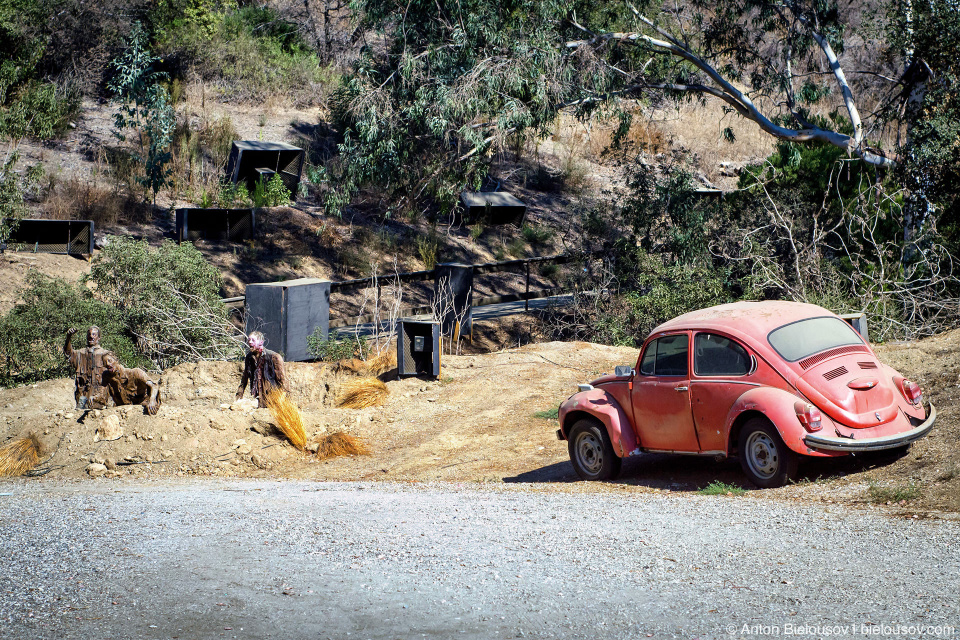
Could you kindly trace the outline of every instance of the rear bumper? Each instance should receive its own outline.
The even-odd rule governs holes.
[[[804,443],[812,449],[847,452],[858,452],[877,451],[894,448],[906,445],[927,435],[932,428],[936,418],[936,408],[930,403],[928,417],[923,423],[910,431],[876,438],[856,439],[832,437],[811,434],[804,436]]]

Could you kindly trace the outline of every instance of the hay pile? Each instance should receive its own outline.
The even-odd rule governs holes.
[[[365,360],[355,359],[342,360],[337,363],[334,370],[338,373],[370,377],[379,377],[397,367],[397,360],[396,353],[391,350]]]
[[[266,403],[272,414],[277,425],[280,430],[298,450],[303,451],[306,445],[306,436],[302,416],[297,405],[291,401],[285,391],[272,387],[266,394]]]
[[[371,451],[364,441],[349,434],[341,432],[335,432],[324,436],[318,442],[318,447],[316,453],[317,457],[321,459],[329,458],[347,455],[368,455]]]
[[[346,382],[336,404],[342,408],[360,409],[369,407],[382,406],[386,401],[389,391],[385,384],[376,377],[364,377]]]
[[[30,432],[26,437],[17,438],[0,448],[0,477],[13,476],[19,476],[36,467],[41,458],[42,444],[36,434]]]
[[[397,367],[397,359],[395,350],[390,350],[365,361],[365,372],[367,376],[379,377]]]

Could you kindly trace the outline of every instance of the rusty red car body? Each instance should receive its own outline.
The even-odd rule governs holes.
[[[739,458],[746,476],[761,488],[782,485],[795,475],[800,458],[842,456],[854,453],[905,448],[931,431],[937,414],[931,403],[925,411],[919,387],[879,360],[867,342],[844,320],[817,305],[779,301],[733,303],[691,312],[660,325],[646,339],[633,369],[592,381],[560,405],[558,439],[568,440],[571,460],[579,476],[587,480],[609,479],[619,474],[621,458],[649,451]]]

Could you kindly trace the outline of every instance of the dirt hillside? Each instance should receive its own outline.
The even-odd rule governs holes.
[[[92,475],[116,478],[199,475],[306,478],[325,480],[527,482],[560,489],[575,479],[564,442],[555,440],[556,421],[534,415],[554,408],[582,382],[636,359],[637,350],[582,343],[550,342],[481,355],[444,357],[439,382],[410,378],[388,381],[389,397],[383,407],[358,410],[336,408],[336,399],[349,376],[317,363],[288,363],[293,398],[303,411],[309,441],[329,432],[343,431],[364,439],[373,451],[370,455],[323,460],[294,450],[276,430],[269,411],[233,401],[241,370],[237,362],[209,362],[179,365],[162,375],[164,404],[156,417],[145,416],[139,407],[110,408],[83,416],[72,408],[72,380],[64,379],[0,391],[0,442],[35,431],[52,455],[36,470],[46,478],[77,478]],[[956,417],[960,368],[960,330],[914,343],[879,346],[879,356],[919,382],[941,415],[931,436],[915,444],[908,455],[898,460],[856,458],[801,466],[804,479],[793,486],[755,493],[793,499],[886,504],[902,513],[960,511],[960,460],[957,456],[960,425]],[[645,454],[626,461],[621,479],[608,485],[611,490],[696,491],[715,479],[750,488],[735,461]],[[99,432],[117,440],[97,440]]]

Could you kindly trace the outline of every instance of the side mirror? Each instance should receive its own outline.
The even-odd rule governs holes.
[[[632,377],[635,373],[631,365],[620,365],[615,367],[615,371],[614,375],[618,377]]]

